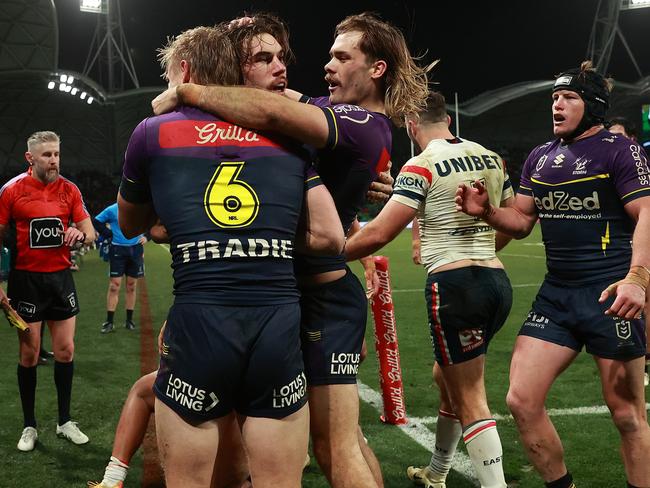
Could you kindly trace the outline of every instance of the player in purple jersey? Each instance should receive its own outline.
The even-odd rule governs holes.
[[[204,87],[187,84],[153,101],[155,112],[161,113],[176,105],[176,96],[183,102],[220,115],[240,125],[263,130],[275,130],[318,148],[319,173],[333,196],[345,231],[350,228],[370,184],[386,166],[390,158],[391,142],[390,118],[401,126],[405,114],[416,111],[424,106],[428,91],[425,70],[416,66],[408,50],[402,33],[393,26],[368,13],[347,17],[336,27],[334,43],[330,51],[331,59],[325,67],[330,93],[329,98],[301,99],[310,103],[295,103],[303,97],[295,92],[279,98],[268,92],[246,88]],[[327,478],[335,488],[362,483],[366,486],[378,486],[382,483],[375,457],[361,451],[367,447],[357,438],[359,406],[356,379],[365,327],[367,306],[362,287],[346,267],[343,255],[332,259],[304,259],[297,267],[301,292],[303,347],[308,380],[311,421],[310,427],[315,455]],[[346,357],[346,364],[335,364],[337,357]]]
[[[336,232],[334,206],[324,187],[312,186],[317,177],[308,179],[308,162],[300,156],[303,152],[289,143],[234,126],[194,109],[180,108],[177,112],[143,121],[133,133],[125,159],[124,176],[118,199],[120,225],[126,237],[152,225],[157,214],[169,235],[173,263],[175,303],[169,314],[155,392],[158,439],[168,486],[208,486],[213,478],[213,467],[223,424],[228,423],[233,410],[240,414],[243,439],[246,445],[252,479],[256,487],[300,486],[301,469],[306,453],[308,415],[298,338],[299,312],[291,261],[293,244],[318,252],[337,252],[342,244],[342,232]],[[232,44],[225,35],[215,28],[198,28],[190,31],[188,42],[169,45],[162,59],[170,86],[181,82],[232,83],[240,77]],[[304,186],[310,187],[304,200],[303,217],[306,226],[297,233]]]
[[[564,462],[562,444],[544,406],[548,391],[557,377],[570,365],[583,347],[593,355],[600,372],[603,395],[621,437],[621,448],[628,484],[632,487],[650,487],[650,429],[647,424],[643,383],[643,367],[646,342],[644,324],[640,318],[650,275],[650,174],[647,162],[627,139],[604,130],[603,124],[612,84],[594,70],[587,60],[578,68],[558,75],[553,88],[553,129],[557,139],[535,148],[525,162],[514,208],[496,208],[490,204],[482,185],[477,182],[475,190],[461,185],[456,196],[457,209],[482,218],[496,229],[517,238],[527,237],[539,217],[546,251],[548,272],[516,341],[511,366],[507,403],[516,421],[528,457],[548,486],[558,488],[575,486]]]

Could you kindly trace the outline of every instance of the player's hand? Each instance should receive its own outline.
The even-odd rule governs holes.
[[[418,265],[422,264],[421,259],[421,247],[420,240],[416,239],[412,241],[412,259],[414,264]]]
[[[473,186],[469,186],[464,183],[460,184],[456,192],[455,200],[455,206],[457,211],[466,213],[471,216],[479,217],[483,217],[489,213],[491,207],[488,193],[484,185],[477,179]]]
[[[72,227],[72,226],[65,230],[63,242],[64,240],[64,246],[65,245],[71,248],[78,249],[83,246],[84,242],[86,239],[86,234],[78,229],[77,227]]]
[[[388,201],[393,192],[393,187],[394,179],[391,175],[390,171],[392,164],[390,160],[385,171],[381,172],[378,176],[376,180],[372,182],[367,193],[367,200],[376,203],[384,203]]]
[[[228,27],[229,30],[233,30],[233,29],[246,26],[254,23],[254,17],[244,16],[245,17],[236,18],[229,22]]]
[[[158,351],[161,356],[163,352],[163,346],[164,342],[163,340],[164,332],[166,327],[167,321],[165,320],[159,332],[158,339],[157,337]]]
[[[16,328],[25,332],[29,332],[29,327],[27,323],[19,316],[15,310],[11,305],[9,299],[6,294],[4,290],[0,286],[0,307],[2,310],[10,325],[16,327]]]
[[[151,103],[153,111],[155,115],[159,115],[173,111],[179,104],[178,93],[177,95],[176,87],[173,87],[166,90],[159,95],[153,99]]]
[[[599,299],[599,303],[604,303],[611,295],[616,297],[613,303],[605,312],[606,315],[612,315],[629,320],[640,317],[645,305],[645,292],[641,286],[631,283],[625,283],[625,280],[621,280],[608,286],[601,294]]]
[[[169,236],[165,227],[158,218],[155,225],[149,229],[149,234],[154,242],[159,244],[164,243],[169,243],[170,241]]]
[[[140,237],[138,241],[138,244],[143,245],[147,243],[147,239],[144,235]]]
[[[375,269],[368,268],[364,270],[365,279],[366,283],[366,295],[368,300],[372,299],[372,298],[378,294],[379,290],[379,279]]]

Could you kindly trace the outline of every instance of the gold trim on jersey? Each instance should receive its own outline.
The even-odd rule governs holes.
[[[638,192],[643,191],[650,191],[650,188],[641,188],[636,190],[635,190],[626,194],[621,197],[621,199],[624,199],[629,196]]]
[[[332,149],[336,147],[338,143],[339,130],[335,114],[331,108],[329,107],[325,107],[331,114],[331,116],[333,121],[335,132],[335,137],[334,144],[332,148]]]
[[[555,183],[547,183],[531,177],[531,181],[541,185],[548,186],[561,186],[566,184],[583,182],[585,181],[589,181],[597,179],[607,179],[611,176],[607,173],[605,174],[600,174],[584,178],[580,178],[575,180],[568,180],[563,182]]]

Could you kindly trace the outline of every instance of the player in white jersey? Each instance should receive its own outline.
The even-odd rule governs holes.
[[[495,231],[479,219],[455,211],[454,197],[459,184],[482,180],[494,200],[506,206],[512,203],[513,193],[502,159],[495,153],[476,143],[454,137],[449,130],[450,119],[446,112],[444,96],[433,92],[429,97],[426,110],[407,118],[407,129],[410,137],[422,150],[421,154],[408,161],[400,171],[392,198],[376,218],[348,240],[345,249],[347,260],[356,259],[375,251],[396,237],[417,214],[420,229],[421,261],[429,273],[425,293],[428,306],[429,321],[436,359],[434,376],[441,390],[441,403],[437,426],[436,445],[430,465],[424,468],[409,467],[407,474],[415,482],[429,488],[443,488],[458,441],[462,435],[482,487],[506,488],[502,465],[502,449],[495,422],[488,408],[484,384],[484,361],[489,341],[505,322],[512,303],[512,288],[495,251]]]

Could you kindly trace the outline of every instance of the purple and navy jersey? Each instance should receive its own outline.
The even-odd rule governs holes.
[[[647,158],[638,144],[622,136],[603,130],[592,136],[567,145],[556,140],[537,147],[529,154],[522,171],[519,193],[533,197],[540,220],[546,252],[548,273],[547,279],[557,284],[580,285],[601,281],[613,280],[625,275],[629,267],[632,253],[631,242],[634,223],[624,210],[624,205],[635,199],[650,196],[650,177]]]
[[[220,120],[197,109],[182,106],[176,112],[146,119],[137,126],[131,137],[126,153],[120,195],[131,203],[151,203],[170,237],[175,299],[176,303],[197,303],[252,306],[296,302],[298,297],[293,270],[293,247],[305,190],[319,183],[318,175],[313,171],[303,149],[277,137],[270,137]]]
[[[359,210],[364,204],[369,186],[388,165],[392,148],[392,134],[390,120],[383,114],[369,111],[356,105],[339,104],[331,105],[328,97],[313,98],[302,97],[301,101],[320,107],[325,114],[329,127],[329,136],[325,147],[317,152],[316,168],[323,182],[333,197],[344,231],[347,234]],[[307,275],[346,268],[344,255],[333,257],[318,257],[298,255],[296,262],[296,274]]]

